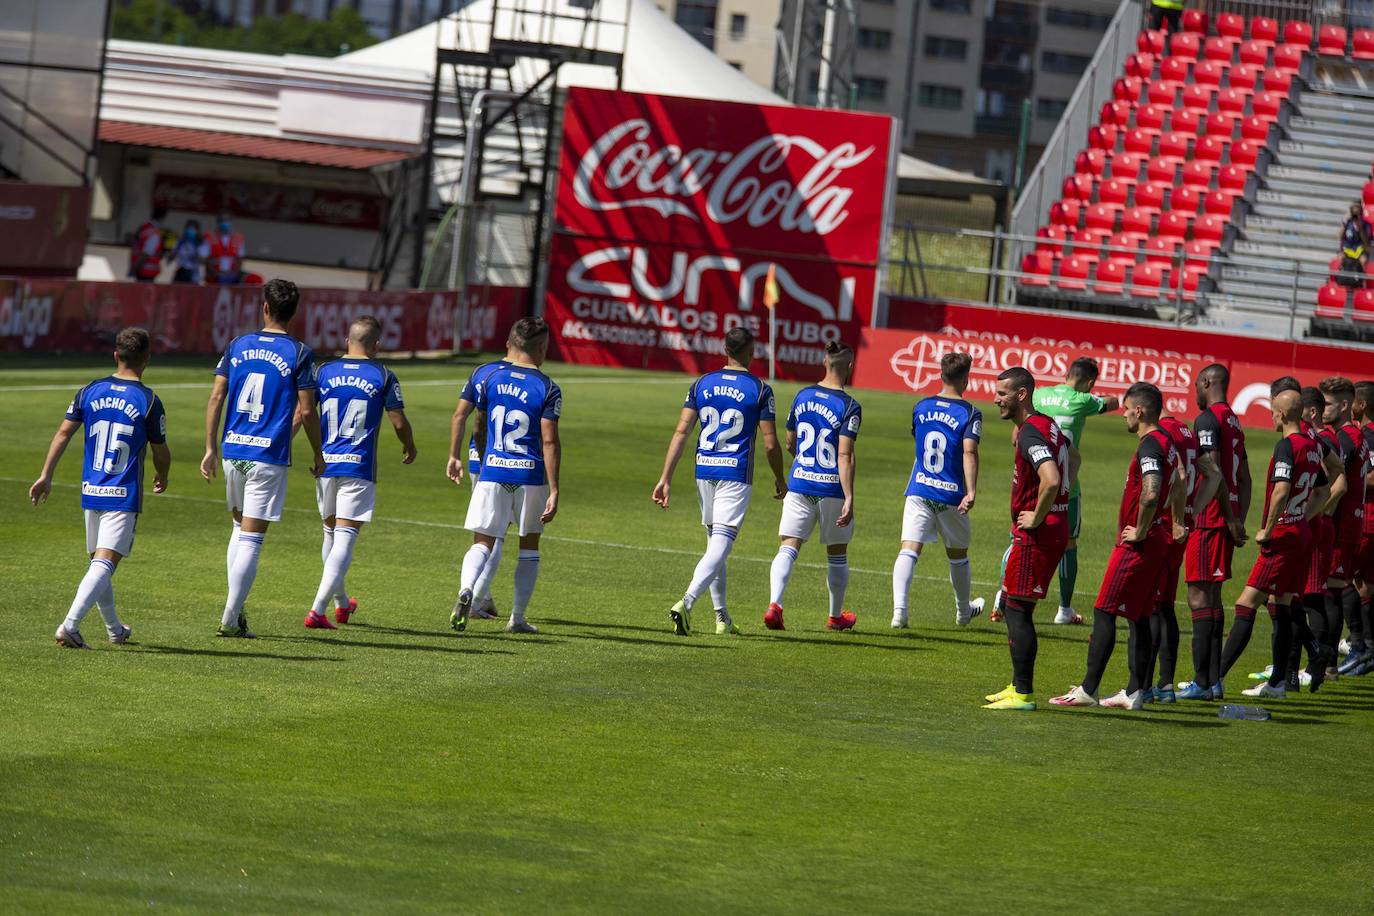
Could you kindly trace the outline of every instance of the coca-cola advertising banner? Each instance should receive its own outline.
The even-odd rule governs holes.
[[[135,283],[0,279],[0,352],[94,352],[109,349],[118,330],[131,324],[148,328],[157,353],[219,353],[234,336],[262,327],[260,287],[201,287],[186,285],[159,286]],[[371,291],[301,288],[301,301],[291,330],[312,347],[326,353],[345,349],[348,325],[359,315],[372,314],[382,322],[382,351],[451,350],[455,325],[459,315],[457,294],[447,291]],[[472,289],[464,346],[489,349],[501,346],[511,323],[525,313],[524,291],[498,287],[489,292]]]
[[[382,225],[385,203],[381,197],[318,188],[289,187],[253,182],[159,174],[154,183],[153,204],[175,210],[215,215],[223,211],[239,217],[371,230],[379,229]]]
[[[559,357],[570,361],[701,371],[720,360],[725,332],[738,325],[754,328],[763,356],[769,344],[769,314],[763,303],[766,276],[772,268],[777,292],[779,375],[813,374],[828,339],[854,340],[872,317],[885,227],[894,149],[894,122],[883,116],[573,88],[566,108],[545,306]]]

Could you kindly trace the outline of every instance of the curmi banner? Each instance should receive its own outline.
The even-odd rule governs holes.
[[[725,332],[736,326],[751,327],[760,341],[760,358],[767,355],[769,316],[761,301],[764,279],[771,265],[779,288],[777,353],[780,375],[813,374],[828,339],[853,341],[872,318],[890,195],[895,144],[895,122],[884,116],[573,88],[566,108],[545,305],[558,356],[569,361],[699,372],[719,361]]]

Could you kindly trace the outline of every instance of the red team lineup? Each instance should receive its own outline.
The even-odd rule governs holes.
[[[1332,377],[1310,388],[1287,376],[1271,383],[1273,444],[1254,533],[1245,529],[1251,502],[1246,436],[1228,401],[1229,372],[1216,363],[1198,373],[1193,390],[1199,413],[1191,425],[1165,413],[1164,397],[1152,383],[1135,383],[1120,400],[1126,429],[1138,438],[1120,501],[1117,538],[1096,598],[1084,677],[1051,705],[1139,709],[1148,703],[1222,699],[1225,679],[1247,646],[1261,608],[1273,621],[1272,664],[1246,696],[1278,699],[1305,686],[1315,693],[1327,679],[1374,670],[1370,592],[1374,576],[1374,465],[1374,382]],[[375,359],[384,328],[370,316],[351,323],[345,355],[323,362],[288,332],[300,295],[290,282],[275,279],[264,287],[263,328],[230,341],[216,369],[206,410],[203,477],[223,476],[232,526],[226,557],[227,591],[218,637],[253,638],[244,610],[267,532],[283,511],[291,443],[298,429],[306,432],[323,530],[321,581],[303,626],[334,630],[358,610],[345,585],[359,531],[373,516],[378,443],[385,417],[410,464],[417,454],[398,379]],[[652,497],[669,509],[677,466],[692,447],[695,490],[708,545],[668,619],[678,636],[694,634],[693,607],[709,595],[721,637],[741,632],[726,609],[727,561],[752,496],[757,448],[773,479],[770,495],[784,503],[764,627],[785,630],[785,597],[793,566],[808,539],[816,538],[827,555],[828,629],[849,630],[858,622],[845,606],[861,406],[848,390],[856,355],[845,343],[827,344],[821,380],[802,389],[780,419],[771,386],[748,371],[756,340],[743,326],[725,334],[725,364],[690,385]],[[462,632],[472,617],[496,618],[490,588],[512,528],[518,544],[508,633],[537,633],[527,616],[538,580],[541,532],[559,513],[561,391],[543,371],[550,331],[542,318],[523,318],[510,329],[505,357],[477,367],[464,387],[452,418],[447,475],[455,484],[472,477],[465,527],[472,532],[449,625]],[[116,372],[77,391],[29,494],[35,505],[48,499],[56,466],[73,436],[85,427],[81,497],[90,565],[54,638],[60,647],[89,648],[79,627],[92,605],[99,609],[111,644],[127,644],[133,633],[116,612],[113,573],[132,548],[143,496],[145,455],[152,453],[154,494],[165,491],[171,461],[162,402],[142,382],[152,343],[142,328],[126,328],[115,339]],[[1014,366],[996,376],[994,405],[1013,431],[1010,544],[992,617],[1007,626],[1012,675],[1007,687],[983,698],[987,710],[1033,711],[1038,640],[1032,612],[1046,596],[1071,540],[1070,489],[1083,458],[1056,422],[1034,408],[1035,378]],[[950,352],[940,359],[941,390],[914,405],[910,431],[916,449],[893,576],[893,628],[906,628],[910,583],[924,547],[940,542],[947,554],[957,624],[967,626],[983,612],[983,601],[970,598],[968,551],[978,477],[983,414],[965,398],[972,362],[966,353]],[[1260,550],[1228,621],[1220,590],[1233,575],[1233,551],[1252,535]],[[1109,697],[1099,693],[1116,645],[1118,617],[1128,623],[1127,684]],[[1192,678],[1174,683],[1181,637],[1174,606],[1181,583],[1192,622]]]

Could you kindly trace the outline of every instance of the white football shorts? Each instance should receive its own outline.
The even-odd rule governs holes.
[[[969,515],[959,513],[956,506],[938,503],[919,497],[907,496],[904,507],[901,540],[928,543],[942,540],[946,548],[967,549],[971,542],[971,527]]]
[[[225,477],[228,508],[232,511],[237,510],[244,517],[274,522],[279,521],[284,507],[288,470],[286,466],[225,459],[222,464]]]
[[[703,526],[724,525],[738,529],[742,524],[749,502],[752,490],[752,484],[735,481],[697,480],[697,489]]]
[[[138,513],[128,511],[84,509],[86,532],[87,553],[93,553],[98,549],[109,549],[125,557],[130,555],[135,537],[135,531]]]
[[[370,523],[375,508],[376,486],[374,481],[353,477],[323,477],[316,480],[317,501],[322,519],[332,517]]]
[[[779,529],[779,537],[789,537],[807,540],[819,523],[820,540],[823,545],[848,544],[853,539],[854,523],[841,527],[837,526],[836,522],[843,507],[843,498],[808,496],[789,491],[784,500]]]
[[[549,489],[547,485],[522,486],[484,481],[479,481],[473,486],[464,527],[473,532],[504,539],[510,526],[515,525],[520,536],[541,533],[544,527],[541,516],[548,499]]]

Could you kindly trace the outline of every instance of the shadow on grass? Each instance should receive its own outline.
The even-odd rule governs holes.
[[[1127,722],[1188,728],[1216,728],[1225,727],[1227,723],[1217,717],[1215,712],[1200,716],[1188,713],[1182,715],[1163,713],[1159,715],[1142,715],[1141,712],[1123,711],[1118,712],[1107,708],[1098,707],[1090,710],[1076,710],[1072,708],[1062,708],[1061,712],[1072,714],[1077,713],[1086,719],[1090,718],[1115,722]],[[1050,709],[1061,709],[1050,705]]]
[[[549,618],[544,619],[550,625],[557,625],[593,629],[625,630],[663,634],[671,630],[671,626],[666,615],[664,615],[664,623],[660,626],[650,626],[577,621],[565,619]]]
[[[610,642],[637,645],[695,649],[728,649],[729,645],[722,643],[707,643],[695,641],[695,637],[683,637],[668,639],[650,639],[638,637],[618,636],[601,633],[561,633],[562,637],[570,639],[579,639],[603,642]]]
[[[822,638],[784,635],[776,637],[761,637],[783,641],[789,644],[798,643],[829,646],[840,646],[850,648],[865,648],[883,651],[932,652],[932,648],[914,644],[912,639],[901,640],[898,644],[888,644],[860,641],[857,637],[840,635],[829,638]],[[864,634],[865,638],[870,634]]]
[[[425,638],[475,640],[510,639],[525,643],[540,645],[558,645],[559,639],[525,634],[506,634],[503,628],[491,631],[467,629],[460,633],[438,629],[421,631],[407,628],[391,627],[368,624],[349,624],[339,630],[345,631],[352,629],[366,630],[380,634],[404,635]],[[362,643],[350,640],[350,644],[361,645],[373,645],[368,643]],[[309,641],[310,637],[292,637]],[[547,621],[552,624],[561,621]]]
[[[248,650],[240,651],[194,648],[187,646],[172,646],[149,644],[139,644],[137,648],[128,648],[124,650],[147,654],[188,655],[195,656],[233,658],[262,658],[298,662],[341,662],[342,659],[332,657],[291,655],[269,652]]]
[[[460,648],[455,646],[370,642],[334,637],[279,636],[265,637],[260,636],[259,640],[294,642],[305,642],[332,646],[407,651],[451,653],[456,654],[515,654],[511,651],[502,649]]]

